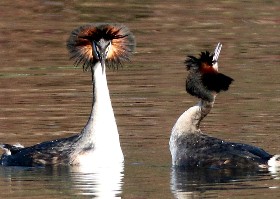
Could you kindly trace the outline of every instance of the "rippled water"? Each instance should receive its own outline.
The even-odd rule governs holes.
[[[196,103],[196,99],[186,94],[184,88],[186,72],[183,63],[187,54],[198,55],[201,50],[213,50],[218,41],[224,44],[219,60],[220,71],[236,79],[229,91],[218,96],[213,110],[202,124],[202,130],[213,136],[232,141],[243,142],[260,146],[273,154],[280,153],[279,142],[280,121],[279,106],[280,97],[279,62],[280,58],[279,37],[280,29],[279,22],[279,1],[212,1],[208,3],[204,1],[161,2],[147,1],[60,1],[13,1],[1,0],[0,8],[0,142],[14,143],[19,142],[26,146],[44,141],[72,135],[80,131],[87,120],[91,105],[91,93],[90,74],[82,72],[81,68],[74,68],[69,60],[65,44],[69,34],[75,27],[92,22],[124,22],[136,36],[137,48],[132,60],[119,70],[107,72],[112,102],[119,129],[121,142],[125,158],[125,164],[115,168],[102,168],[90,173],[84,173],[73,168],[0,168],[0,198],[91,198],[95,196],[131,198],[194,198],[198,197],[215,198],[280,198],[280,173],[266,172],[257,173],[245,172],[194,171],[190,172],[173,171],[170,163],[171,159],[168,146],[170,131],[177,118],[186,109]]]

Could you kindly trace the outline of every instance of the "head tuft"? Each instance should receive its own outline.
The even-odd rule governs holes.
[[[213,54],[209,54],[211,53],[207,51],[203,52],[201,52],[200,56],[197,58],[193,56],[187,56],[187,59],[185,61],[186,67],[188,71],[191,70],[198,70],[203,68],[204,67],[209,66],[207,67],[212,67],[214,63],[213,60]]]
[[[186,91],[190,94],[197,97],[210,102],[214,100],[213,92],[218,93],[221,91],[226,91],[229,87],[233,80],[232,78],[225,75],[221,73],[218,73],[217,62],[219,54],[222,46],[219,42],[213,54],[207,51],[201,53],[199,57],[197,58],[193,56],[188,56],[187,60],[185,61],[186,67],[189,72],[186,81]]]
[[[129,58],[133,52],[135,47],[135,41],[133,35],[127,27],[121,24],[90,24],[82,26],[77,28],[72,31],[68,40],[67,41],[67,47],[70,54],[70,59],[73,59],[75,66],[82,65],[84,70],[86,70],[90,67],[94,66],[98,61],[92,54],[93,48],[93,41],[98,41],[103,38],[104,40],[111,41],[111,47],[106,59],[106,63],[108,67],[116,68],[124,62],[129,60]]]

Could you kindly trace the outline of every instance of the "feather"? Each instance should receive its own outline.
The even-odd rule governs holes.
[[[135,40],[133,35],[127,27],[121,24],[96,24],[88,24],[77,28],[72,31],[68,40],[67,41],[67,47],[70,54],[70,59],[74,60],[75,66],[82,65],[84,70],[89,70],[87,69],[91,67],[98,61],[92,54],[93,46],[92,48],[93,41],[98,41],[103,38],[104,40],[111,41],[112,46],[109,52],[106,61],[106,66],[118,69],[117,68],[122,65],[123,61],[128,61],[135,48]]]

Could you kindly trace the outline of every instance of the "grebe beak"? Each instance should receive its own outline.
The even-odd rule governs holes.
[[[101,53],[99,60],[100,60],[102,69],[102,73],[104,73],[105,65],[106,56],[105,53]]]
[[[103,38],[98,41],[99,42],[93,41],[93,53],[92,53],[95,58],[101,63],[102,71],[103,73],[105,69],[105,62],[107,58],[107,56],[111,46],[111,41],[104,40]]]
[[[218,43],[214,51],[213,58],[212,63],[213,61],[213,67],[217,72],[218,70],[218,58],[221,51],[222,45],[221,43]]]

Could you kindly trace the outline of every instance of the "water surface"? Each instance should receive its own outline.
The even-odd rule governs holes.
[[[233,77],[235,80],[229,91],[218,96],[213,110],[202,123],[202,130],[213,136],[232,141],[243,142],[256,145],[272,153],[280,153],[279,142],[280,119],[279,108],[280,95],[279,66],[280,55],[279,42],[279,1],[255,1],[251,3],[247,1],[214,1],[207,4],[203,1],[162,2],[146,1],[54,1],[12,1],[2,0],[0,4],[0,130],[0,141],[6,143],[20,143],[27,146],[44,141],[73,135],[81,130],[88,118],[91,106],[91,89],[90,74],[74,67],[65,46],[69,33],[78,26],[93,22],[116,22],[125,23],[135,35],[137,42],[136,51],[131,61],[118,71],[107,71],[109,88],[120,135],[121,143],[125,157],[125,166],[115,170],[105,169],[90,173],[83,173],[72,168],[0,168],[0,198],[90,198],[104,194],[106,199],[114,196],[125,198],[187,198],[191,197],[222,198],[280,198],[280,187],[279,173],[267,172],[242,172],[226,173],[203,171],[184,172],[172,170],[168,143],[171,129],[179,115],[189,107],[196,103],[196,99],[186,94],[184,88],[186,73],[183,62],[187,54],[197,55],[203,50],[213,50],[218,42],[223,42],[223,47],[219,64],[221,72]],[[106,175],[115,176],[110,184]]]

